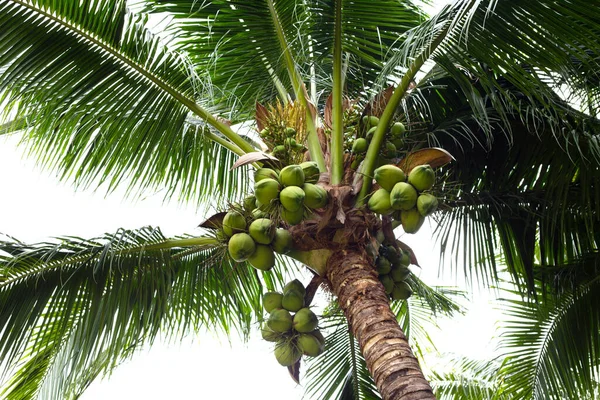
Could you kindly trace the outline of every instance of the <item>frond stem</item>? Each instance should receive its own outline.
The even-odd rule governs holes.
[[[344,154],[343,143],[344,139],[343,134],[343,122],[342,99],[343,92],[342,59],[342,0],[335,0],[335,23],[334,34],[333,57],[333,77],[332,100],[332,122],[331,145],[331,178],[330,183],[334,185],[341,183],[344,174],[343,163],[343,158]]]
[[[305,109],[306,115],[307,140],[308,150],[312,160],[316,162],[321,172],[326,171],[326,166],[319,140],[314,119],[307,99],[305,95],[305,91],[304,84],[299,75],[288,44],[276,10],[274,4],[274,0],[267,0],[269,10],[275,30],[275,32],[281,48],[289,76],[292,83],[296,98]]]
[[[423,65],[442,42],[449,31],[451,25],[447,24],[429,46],[423,50],[411,64],[390,98],[380,118],[375,132],[368,148],[361,172],[365,178],[359,195],[356,204],[357,207],[363,205],[367,196],[371,189],[371,182],[377,158],[385,137],[385,133],[401,101],[405,96],[412,81]]]

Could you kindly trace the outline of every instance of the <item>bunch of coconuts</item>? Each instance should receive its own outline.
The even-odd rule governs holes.
[[[328,192],[323,188],[315,184],[319,177],[319,171],[316,162],[308,162],[289,165],[278,171],[268,168],[259,168],[255,174],[255,195],[257,208],[272,214],[277,209],[282,220],[291,225],[299,224],[304,218],[307,210],[322,208],[328,203]]]
[[[410,233],[416,233],[422,225],[425,218],[437,209],[438,201],[434,195],[426,192],[432,188],[435,182],[435,174],[430,165],[426,164],[417,166],[411,170],[408,176],[398,167],[388,163],[374,170],[374,178],[380,188],[371,194],[368,203],[369,210],[382,215],[392,215],[394,219],[401,222],[405,232]]]
[[[394,300],[407,300],[412,294],[412,290],[406,281],[410,274],[409,266],[410,264],[410,258],[409,253],[403,250],[398,251],[394,246],[381,245],[379,249],[379,254],[375,262],[376,268],[381,282],[384,287],[387,294]]]
[[[386,133],[384,146],[381,151],[382,155],[387,158],[393,158],[397,156],[397,151],[404,146],[404,142],[402,138],[406,130],[404,125],[400,122],[395,122]],[[366,130],[364,137],[357,137],[352,144],[352,153],[359,155],[366,153],[368,146],[379,123],[379,118],[375,116],[363,116],[362,123]]]
[[[325,339],[318,328],[318,318],[305,303],[304,299],[306,293],[305,288],[300,281],[296,279],[286,284],[283,289],[283,293],[275,292],[268,292],[263,295],[263,306],[269,316],[261,330],[263,339],[276,343],[274,350],[275,357],[281,366],[290,366],[297,362],[303,355],[314,357],[320,355],[324,350]]]
[[[227,245],[229,254],[235,261],[239,262],[248,261],[254,268],[265,271],[268,271],[274,267],[275,263],[275,256],[274,252],[284,254],[291,250],[293,240],[290,232],[282,228],[278,228],[272,220],[261,216],[255,217],[255,213],[247,214],[243,210],[234,208],[228,212],[223,219],[222,228],[224,235],[228,238]]]

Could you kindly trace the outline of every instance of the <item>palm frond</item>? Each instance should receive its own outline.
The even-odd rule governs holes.
[[[230,262],[222,246],[212,237],[168,240],[157,229],[146,228],[136,231],[123,231],[94,240],[62,238],[60,242],[28,245],[15,241],[0,242],[0,249],[5,254],[0,261],[0,351],[5,369],[3,374],[2,397],[8,399],[67,398],[80,391],[97,375],[109,372],[115,365],[145,344],[152,343],[159,332],[164,331],[169,336],[178,338],[202,326],[228,333],[236,331],[247,337],[252,324],[262,313],[260,302],[263,284],[260,276],[250,266]]]
[[[124,1],[102,2],[86,1],[82,3],[39,1],[22,1],[0,2],[0,26],[7,27],[0,39],[0,97],[5,103],[5,116],[17,121],[27,118],[27,127],[23,140],[42,165],[56,169],[61,177],[82,186],[98,186],[104,184],[109,192],[122,183],[131,189],[155,189],[170,183],[171,177],[177,174],[181,188],[196,184],[197,171],[180,161],[184,158],[201,158],[203,154],[197,135],[202,135],[203,130],[190,131],[186,118],[190,107],[195,107],[195,99],[202,100],[201,85],[191,70],[189,61],[169,50],[167,43],[146,31],[146,18],[126,12]],[[192,194],[197,198],[212,192],[215,187],[211,185],[200,185],[200,192]]]
[[[515,299],[517,292],[508,291],[512,296],[504,301],[502,308],[507,320],[502,324],[501,342],[499,348],[508,357],[500,372],[504,380],[504,392],[514,398],[527,399],[595,398],[598,394],[598,383],[600,375],[600,303],[600,285],[598,278],[573,293],[566,293],[558,297],[549,296],[537,298],[537,302]]]
[[[177,38],[176,47],[189,57],[199,75],[207,77],[221,92],[214,93],[217,102],[223,102],[222,107],[228,110],[235,110],[236,114],[229,117],[236,121],[243,121],[253,114],[255,100],[266,103],[275,99],[278,92],[274,81],[280,81],[288,90],[292,88],[283,58],[281,48],[275,33],[275,22],[269,12],[267,0],[249,2],[245,1],[223,1],[199,2],[191,0],[174,1],[148,0],[145,11],[157,13],[167,13],[174,18],[174,31]],[[304,44],[295,40],[296,30],[304,32],[304,2],[278,1],[275,5],[277,16],[286,33],[286,39],[294,56],[301,53],[300,48]]]
[[[456,399],[467,400],[512,400],[517,398],[504,394],[502,388],[502,381],[498,371],[502,368],[503,363],[496,360],[487,361],[473,360],[468,359],[454,355],[448,355],[445,361],[444,372],[439,372],[433,371],[431,380],[430,382],[434,388],[436,396],[439,400],[452,400]]]

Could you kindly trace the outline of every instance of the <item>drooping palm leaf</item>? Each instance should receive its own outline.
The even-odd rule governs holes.
[[[537,298],[537,302],[512,298],[505,300],[502,308],[507,318],[501,327],[502,331],[500,349],[508,356],[500,372],[503,377],[504,392],[514,398],[523,399],[536,399],[595,398],[598,393],[598,383],[600,375],[600,295],[600,285],[597,278],[574,293],[565,293],[557,298],[550,296]]]
[[[128,356],[145,343],[151,343],[162,329],[171,337],[180,337],[201,326],[215,328],[227,333],[235,331],[247,337],[252,323],[262,312],[260,304],[262,285],[260,276],[249,266],[230,262],[223,249],[214,238],[183,238],[169,241],[157,229],[145,228],[138,231],[123,231],[94,240],[63,238],[60,242],[29,245],[14,241],[2,242],[0,248],[6,255],[0,261],[0,351],[4,366],[2,396],[8,399],[66,398],[80,392],[96,376],[110,371],[119,361]]]
[[[42,163],[59,171],[61,177],[83,186],[105,184],[109,191],[122,184],[129,188],[153,189],[172,182],[175,175],[181,187],[195,186],[198,174],[188,162],[201,163],[207,149],[195,135],[203,135],[204,130],[190,130],[186,118],[196,100],[202,101],[202,86],[186,59],[172,52],[164,41],[149,34],[145,27],[146,18],[126,12],[124,1],[74,3],[70,2],[3,0],[0,4],[0,26],[5,27],[0,38],[0,98],[5,101],[3,114],[12,120],[27,119],[27,128],[23,140]],[[214,191],[215,185],[198,185],[199,193],[183,192],[182,198],[198,198]],[[227,157],[219,157],[220,168],[228,168]],[[219,180],[231,189],[229,174],[226,180]]]
[[[502,388],[502,383],[499,371],[503,363],[496,360],[486,361],[471,360],[455,355],[448,355],[444,368],[444,372],[433,372],[431,381],[432,385],[435,389],[436,395],[439,400],[453,400],[457,399],[466,400],[512,400],[517,398],[505,394]]]

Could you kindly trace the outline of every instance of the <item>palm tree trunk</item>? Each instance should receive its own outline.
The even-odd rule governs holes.
[[[351,250],[342,250],[333,254],[329,261],[327,276],[354,335],[357,339],[369,370],[384,400],[436,400],[431,387],[421,371],[418,361],[410,349],[407,339],[390,308],[388,298],[374,268],[369,262],[365,254]]]

